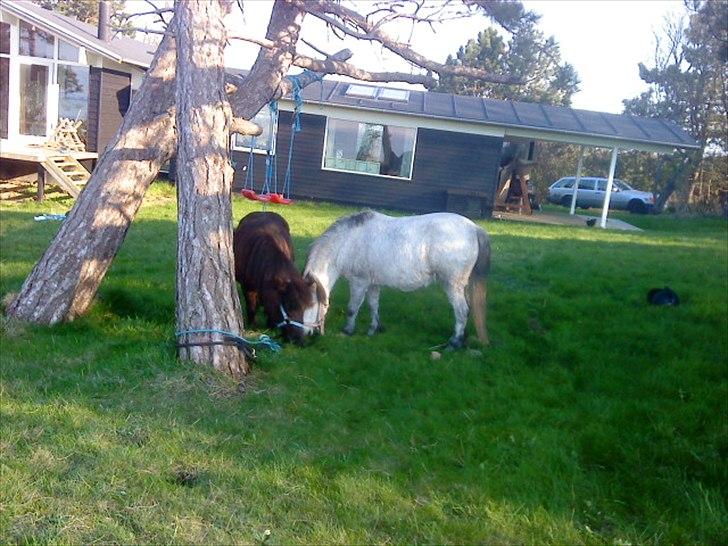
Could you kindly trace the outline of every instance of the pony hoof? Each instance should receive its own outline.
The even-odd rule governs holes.
[[[383,332],[384,330],[383,326],[381,324],[376,327],[370,327],[367,333],[368,336],[373,336],[378,333]]]
[[[447,347],[448,350],[455,350],[463,348],[465,345],[464,337],[453,337],[448,340]]]
[[[348,336],[352,336],[354,333],[354,328],[345,327],[340,331],[344,334]]]

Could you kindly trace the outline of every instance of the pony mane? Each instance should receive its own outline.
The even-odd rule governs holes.
[[[315,261],[319,256],[329,248],[331,243],[340,235],[357,227],[362,226],[371,221],[378,213],[371,209],[365,209],[359,212],[339,218],[313,243],[309,256],[309,262]]]

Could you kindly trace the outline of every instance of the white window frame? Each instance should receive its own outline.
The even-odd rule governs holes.
[[[338,118],[327,116],[322,152],[321,163],[321,170],[336,172],[341,172],[371,177],[377,177],[406,182],[412,182],[414,174],[414,162],[416,154],[418,135],[418,128],[390,124],[388,123],[372,123],[343,118]],[[409,177],[405,177],[392,175],[385,175],[377,173],[369,173],[353,170],[333,168],[325,166],[326,151],[329,134],[329,122],[331,119],[353,123],[376,125],[389,125],[395,127],[414,130],[414,140],[412,148],[412,156],[410,162]]]

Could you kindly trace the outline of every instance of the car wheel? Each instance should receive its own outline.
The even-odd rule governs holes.
[[[636,199],[632,199],[628,204],[628,209],[631,213],[638,214],[643,214],[647,213],[648,209],[647,205],[643,201]]]
[[[561,205],[566,207],[570,207],[572,198],[570,195],[564,195],[561,199]]]

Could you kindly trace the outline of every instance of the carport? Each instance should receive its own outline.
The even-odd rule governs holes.
[[[505,128],[504,139],[523,140],[537,140],[577,145],[581,147],[579,158],[575,169],[575,180],[571,198],[570,215],[575,215],[576,200],[580,182],[585,151],[589,147],[611,149],[611,155],[606,188],[599,225],[603,228],[607,227],[608,213],[614,185],[614,178],[619,152],[629,150],[657,153],[671,153],[676,149],[699,149],[699,144],[686,132],[675,124],[663,120],[642,118],[628,114],[613,114],[534,104],[518,103],[512,102],[514,114],[521,123],[517,126],[509,126]],[[524,113],[518,114],[519,106],[522,111],[524,106],[528,107],[528,127],[524,126]]]

